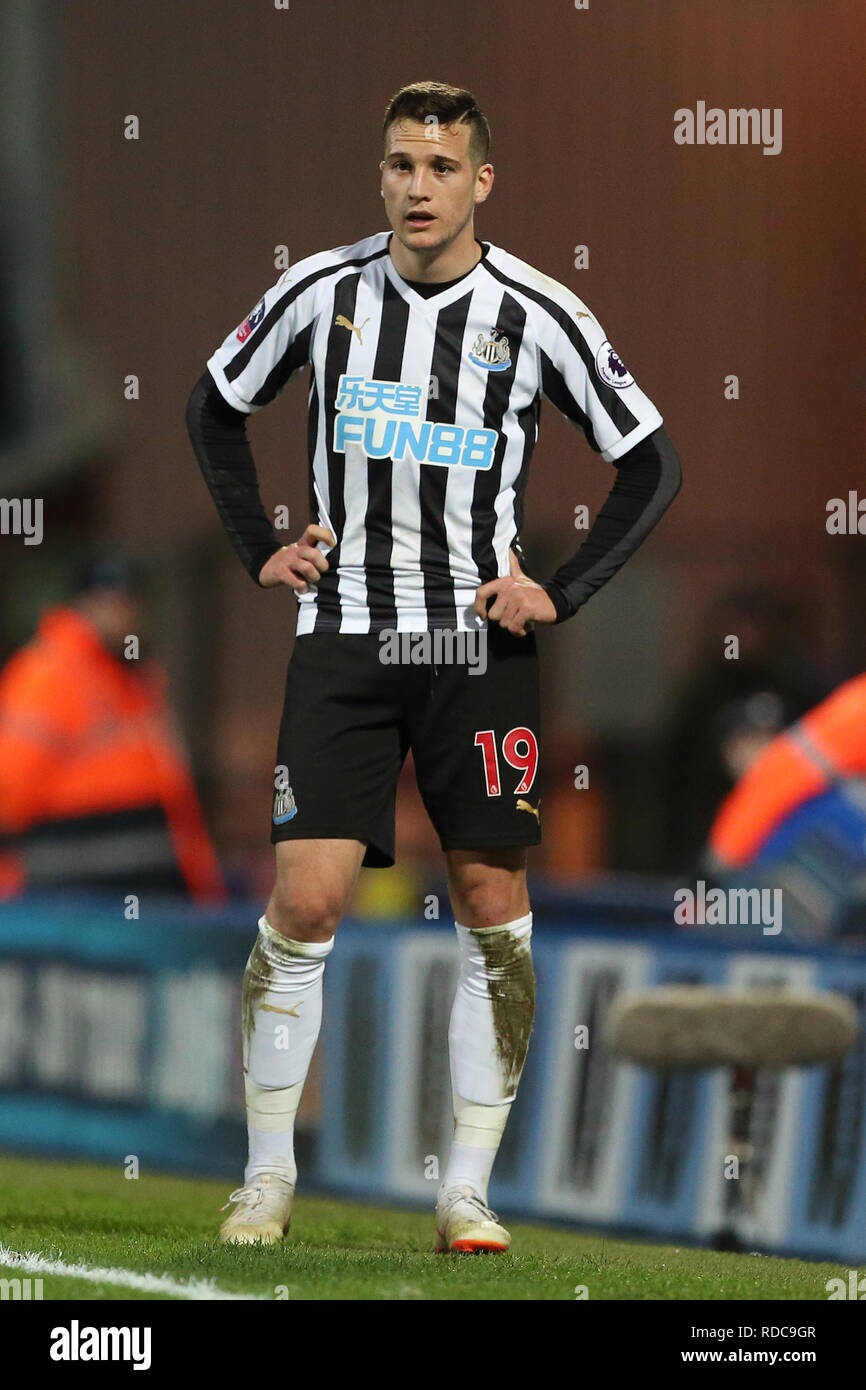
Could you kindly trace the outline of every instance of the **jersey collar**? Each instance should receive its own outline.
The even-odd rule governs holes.
[[[386,275],[394,287],[410,304],[417,313],[424,317],[438,313],[440,309],[454,303],[473,290],[477,282],[485,260],[490,251],[490,244],[478,239],[484,253],[473,269],[448,289],[427,298],[418,294],[399,274],[390,255],[390,242],[393,232],[387,236],[385,255],[382,259]]]

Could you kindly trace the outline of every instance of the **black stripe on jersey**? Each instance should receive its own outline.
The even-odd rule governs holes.
[[[594,356],[575,321],[556,301],[536,290],[506,275],[484,258],[480,263],[495,279],[538,303],[563,331],[580,356],[599,399],[604,408],[621,435],[628,435],[638,424],[638,420],[624,403],[620,394],[601,379],[596,368]],[[581,411],[576,418],[586,431],[586,417]],[[587,437],[592,447],[598,451],[598,445],[588,430]]]
[[[283,296],[276,301],[262,321],[224,369],[227,380],[232,382],[241,374],[264,339],[288,307],[313,284],[330,275],[337,275],[355,268],[361,268],[387,254],[387,246],[369,256],[326,266],[311,273],[302,280],[288,288]]]
[[[253,398],[253,405],[263,406],[273,401],[286,384],[293,372],[302,367],[309,361],[309,351],[314,325],[314,319],[297,335],[287,351],[270,372],[263,385]]]
[[[496,518],[495,504],[501,488],[502,464],[508,441],[502,432],[502,425],[512,389],[526,324],[526,312],[522,305],[507,292],[503,295],[495,326],[509,339],[510,365],[504,372],[489,373],[484,400],[484,427],[496,431],[498,437],[492,467],[478,474],[473,491],[472,513],[472,552],[482,584],[497,577],[497,564],[494,546]]]
[[[419,471],[420,531],[420,564],[424,576],[425,602],[429,620],[448,628],[457,628],[457,613],[449,562],[449,550],[444,516],[449,469],[439,466],[422,464]],[[437,317],[435,338],[430,370],[438,391],[428,399],[426,417],[430,422],[451,424],[455,421],[462,357],[462,345],[472,297],[471,293],[441,310]]]
[[[391,564],[393,545],[392,487],[393,460],[384,459],[368,459],[367,470],[368,496],[365,524],[366,531],[365,568],[368,606],[370,610],[371,630],[396,627],[397,613],[394,595],[394,574]],[[410,307],[387,278],[383,276],[382,310],[373,373],[375,380],[400,381]]]
[[[529,406],[518,413],[518,422],[525,438],[523,456],[520,472],[514,484],[515,495],[514,512],[518,537],[523,525],[525,492],[528,480],[530,463],[537,439],[541,405],[541,393],[537,392]]]
[[[568,388],[564,378],[543,348],[539,345],[542,386],[545,395],[558,410],[572,421],[580,425],[589,443],[594,450],[600,451],[590,418],[585,414]]]
[[[338,631],[340,624],[340,606],[338,594],[338,574],[341,540],[345,528],[346,512],[345,485],[345,455],[333,450],[335,407],[340,376],[346,372],[352,335],[336,324],[336,318],[341,315],[353,322],[360,276],[356,273],[339,281],[336,286],[330,311],[333,315],[327,339],[324,379],[324,400],[321,404],[324,414],[324,436],[328,473],[328,509],[337,544],[328,556],[329,569],[317,584],[314,631]]]
[[[308,401],[307,444],[309,465],[308,474],[309,515],[311,519],[315,518],[319,519],[322,525],[327,525],[325,518],[320,516],[320,509],[314,486],[315,480],[314,466],[318,435],[319,405],[315,376],[313,373]]]

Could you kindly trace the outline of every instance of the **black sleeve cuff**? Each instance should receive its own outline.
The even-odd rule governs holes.
[[[261,586],[259,577],[262,569],[269,559],[281,549],[283,548],[279,542],[272,545],[266,546],[262,546],[260,550],[253,552],[251,562],[249,568],[249,572],[257,585]]]
[[[572,616],[577,610],[572,608],[562,591],[552,580],[542,585],[542,586],[550,598],[556,611],[555,626]]]

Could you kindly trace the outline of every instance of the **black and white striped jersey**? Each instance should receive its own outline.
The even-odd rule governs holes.
[[[207,362],[226,404],[249,415],[271,402],[294,375],[311,365],[308,432],[311,518],[333,531],[338,543],[327,554],[330,567],[316,588],[299,596],[298,635],[322,631],[354,633],[479,625],[473,607],[478,584],[509,573],[509,547],[521,528],[524,494],[544,396],[585,434],[592,448],[613,463],[661,425],[661,415],[637,385],[589,309],[570,290],[499,247],[482,241],[482,258],[466,276],[426,298],[399,276],[389,253],[390,233],[380,232],[355,244],[312,255],[287,270]]]

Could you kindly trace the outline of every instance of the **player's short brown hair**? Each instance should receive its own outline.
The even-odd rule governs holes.
[[[491,137],[488,121],[480,110],[472,92],[435,81],[413,82],[400,89],[391,99],[386,110],[382,133],[384,141],[392,121],[402,118],[424,122],[426,117],[434,117],[442,124],[466,123],[471,127],[469,151],[476,169],[488,161]]]

